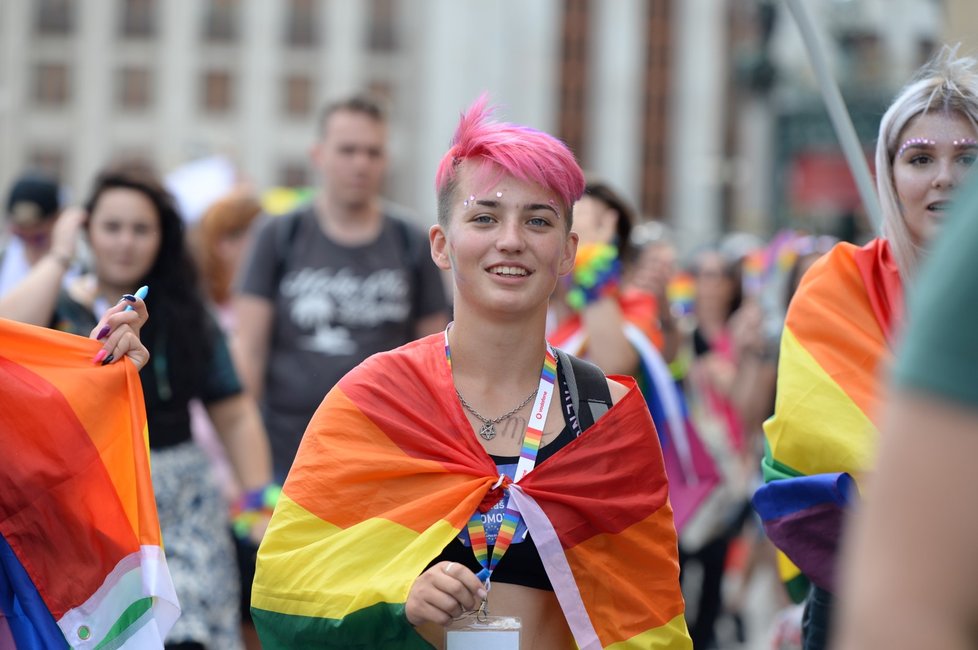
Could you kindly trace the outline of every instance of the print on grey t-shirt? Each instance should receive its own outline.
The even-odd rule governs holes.
[[[356,340],[351,335],[351,330],[375,327],[386,321],[399,322],[408,319],[410,310],[409,288],[403,269],[378,269],[365,276],[356,275],[350,268],[334,269],[318,269],[306,268],[285,276],[282,286],[282,293],[291,303],[291,320],[301,328],[312,332],[299,338],[298,345],[306,349],[331,355],[355,355],[359,352]]]

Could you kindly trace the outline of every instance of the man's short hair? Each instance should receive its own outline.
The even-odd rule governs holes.
[[[350,112],[365,115],[380,123],[386,123],[386,115],[380,103],[366,95],[356,95],[328,103],[320,110],[318,126],[320,136],[324,135],[329,117],[338,112]]]

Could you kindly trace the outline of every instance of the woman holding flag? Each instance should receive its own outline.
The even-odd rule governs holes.
[[[504,622],[513,648],[636,647],[690,648],[679,589],[676,539],[658,441],[645,403],[631,378],[608,379],[595,368],[550,347],[545,338],[548,301],[559,278],[573,268],[578,236],[571,231],[571,208],[585,188],[582,172],[567,147],[552,136],[521,126],[492,121],[483,97],[464,114],[436,176],[440,219],[429,231],[433,260],[454,276],[455,322],[444,332],[368,359],[335,386],[310,423],[261,548],[252,606],[264,647],[453,647],[453,634],[487,634]]]
[[[136,292],[136,286],[149,286],[148,303],[154,315],[139,332],[152,357],[139,373],[145,404],[154,493],[171,576],[184,611],[167,637],[167,650],[197,650],[204,647],[241,648],[238,585],[227,506],[218,489],[205,455],[192,438],[188,405],[193,398],[201,399],[221,438],[241,485],[247,493],[242,520],[259,528],[268,518],[264,497],[272,491],[270,455],[257,407],[242,391],[222,332],[206,308],[198,288],[197,275],[184,236],[184,225],[173,200],[153,171],[139,164],[106,167],[96,178],[87,203],[83,227],[93,254],[93,273],[61,287],[60,279],[49,275],[45,287],[34,291],[55,298],[49,302],[35,301],[27,321],[74,333],[87,333],[109,306],[109,297]],[[98,333],[111,339],[114,335],[107,329]]]
[[[882,118],[876,152],[877,189],[883,208],[883,235],[860,248],[843,242],[817,262],[806,274],[789,308],[781,344],[775,416],[765,424],[766,452],[762,465],[768,485],[758,491],[754,502],[774,543],[799,567],[785,578],[807,577],[813,584],[805,606],[805,649],[826,647],[834,581],[835,558],[844,508],[853,485],[871,467],[877,437],[880,399],[880,373],[890,366],[894,344],[904,320],[904,286],[913,279],[962,180],[978,156],[978,66],[972,58],[959,58],[947,47],[904,88]]]

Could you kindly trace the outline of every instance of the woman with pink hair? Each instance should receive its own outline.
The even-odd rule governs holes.
[[[490,635],[505,648],[630,647],[690,648],[679,587],[676,536],[658,441],[645,402],[631,377],[606,378],[597,368],[551,347],[545,337],[548,302],[559,278],[573,268],[578,236],[571,231],[572,207],[584,190],[584,177],[571,151],[555,137],[526,127],[494,121],[483,97],[464,114],[437,173],[438,221],[429,232],[433,261],[454,278],[455,321],[443,332],[369,359],[336,384],[310,423],[259,554],[252,609],[263,643],[272,646],[325,646],[397,648],[472,647],[474,635]]]

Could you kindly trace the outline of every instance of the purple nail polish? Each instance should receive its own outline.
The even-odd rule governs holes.
[[[114,354],[110,354],[102,361],[101,365],[106,365],[110,363],[114,360]]]
[[[111,329],[107,324],[99,331],[97,335],[96,340],[101,340],[107,336],[110,333]]]

